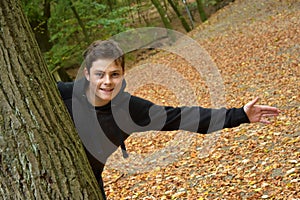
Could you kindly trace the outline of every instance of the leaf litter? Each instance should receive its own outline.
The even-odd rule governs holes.
[[[256,1],[236,0],[235,2],[217,12],[205,23],[195,29],[189,35],[206,49],[218,67],[226,89],[226,103],[228,107],[240,107],[257,96],[261,97],[260,104],[266,104],[278,107],[283,112],[276,118],[271,120],[272,125],[248,124],[231,129],[226,129],[212,136],[189,133],[184,134],[193,134],[189,141],[189,145],[183,145],[185,141],[179,144],[181,154],[169,164],[160,166],[154,165],[144,172],[137,171],[125,173],[110,167],[106,167],[103,173],[105,188],[108,199],[242,199],[300,199],[300,97],[300,2],[296,0],[274,0]],[[205,107],[211,107],[211,102],[208,89],[203,78],[183,59],[169,53],[161,52],[149,58],[147,62],[159,63],[170,66],[185,77],[189,82],[188,90],[193,89],[199,105]],[[166,147],[176,137],[177,132],[148,132],[139,137],[138,133],[130,136],[126,143],[128,152],[148,156]],[[134,94],[150,100],[156,103],[165,105],[178,106],[181,102],[174,93],[161,85],[153,83],[147,84],[137,90]],[[202,152],[206,139],[217,135],[206,154]],[[113,162],[118,162],[119,156]]]

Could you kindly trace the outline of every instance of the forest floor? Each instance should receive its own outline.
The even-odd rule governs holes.
[[[220,132],[206,135],[182,132],[156,132],[138,133],[131,135],[126,142],[129,158],[123,159],[118,152],[111,157],[103,173],[106,194],[110,200],[131,199],[283,199],[293,200],[300,199],[300,92],[300,0],[269,0],[259,1],[237,0],[216,13],[205,23],[186,35],[199,43],[208,53],[215,64],[222,79],[221,89],[211,87],[207,79],[211,74],[200,73],[184,59],[167,52],[157,53],[131,69],[142,84],[138,87],[128,83],[128,90],[133,90],[133,94],[150,100],[156,103],[174,106],[182,105],[194,98],[197,104],[204,107],[214,106],[214,90],[220,93],[224,92],[224,99],[227,107],[240,107],[257,96],[261,97],[260,104],[266,104],[280,108],[281,114],[276,119],[271,119],[271,125],[256,124],[245,124],[232,129],[226,129]],[[154,63],[168,68],[171,73],[164,75],[165,71],[146,70],[141,66],[146,63]],[[179,92],[188,96],[179,94],[175,87],[181,87]],[[156,76],[160,77],[162,82],[157,81]],[[152,83],[148,81],[149,77],[153,77]],[[109,163],[120,163],[119,166]]]

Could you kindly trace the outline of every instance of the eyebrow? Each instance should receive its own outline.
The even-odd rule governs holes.
[[[108,73],[121,72],[123,70],[116,69],[118,70],[109,71]],[[107,73],[105,71],[99,70],[95,70],[95,72]]]

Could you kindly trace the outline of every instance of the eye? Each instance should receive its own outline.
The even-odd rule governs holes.
[[[94,74],[98,77],[102,78],[104,75],[105,74],[101,72],[97,72]]]
[[[120,76],[120,74],[121,73],[116,72],[112,73],[112,77],[116,77],[115,78]]]

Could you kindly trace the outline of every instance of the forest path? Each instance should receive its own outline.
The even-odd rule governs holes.
[[[295,199],[300,198],[300,94],[300,0],[269,0],[259,1],[238,0],[217,12],[205,23],[197,28],[188,35],[200,44],[209,54],[217,67],[223,82],[226,107],[239,107],[257,96],[261,97],[260,104],[267,104],[281,108],[282,113],[270,125],[254,124],[246,124],[233,129],[223,130],[222,134],[200,135],[193,134],[189,138],[188,133],[181,139],[188,144],[178,151],[181,157],[165,166],[153,165],[151,170],[132,174],[106,166],[104,173],[105,189],[109,199],[283,199]],[[185,89],[193,92],[188,94],[193,95],[199,105],[206,107],[211,106],[213,102],[210,95],[212,91],[205,79],[209,74],[201,74],[185,60],[167,52],[163,52],[154,55],[136,66],[148,63],[155,63],[168,68],[181,75],[188,84]],[[147,135],[141,134],[132,135],[127,142],[127,147],[129,154],[140,154],[147,158],[168,146],[179,147],[170,142],[176,138],[177,132],[157,133],[151,132]],[[139,95],[156,103],[175,106],[182,104],[186,100],[168,87],[175,82],[169,80],[177,77],[165,76],[166,85],[155,82],[143,85],[134,91],[134,95]],[[140,82],[156,75],[141,68],[134,73],[139,73]],[[116,155],[111,160],[123,159]],[[125,170],[131,167],[121,165]],[[204,147],[209,147],[206,152]]]

